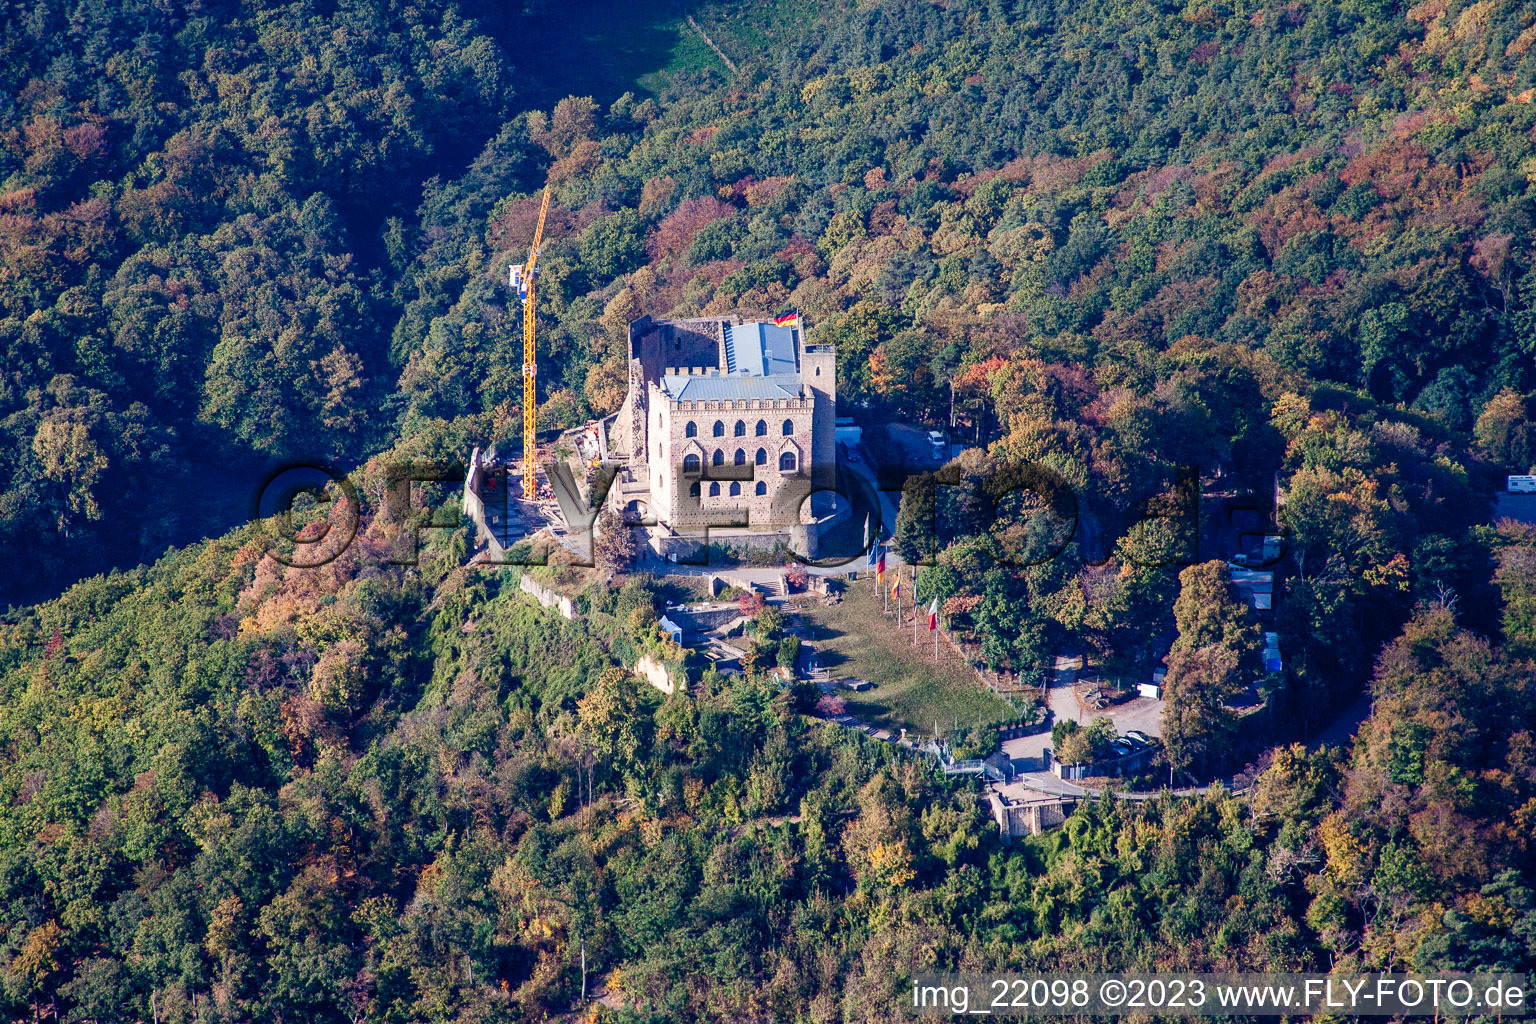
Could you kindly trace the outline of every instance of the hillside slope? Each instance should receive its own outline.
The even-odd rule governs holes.
[[[1519,969],[1536,960],[1536,694],[1536,537],[1521,525],[1486,523],[1496,477],[1536,463],[1536,277],[1532,277],[1536,13],[1512,0],[1167,4],[1148,1],[888,3],[829,6],[739,60],[735,76],[681,60],[657,90],[520,111],[501,24],[475,9],[395,5],[7,10],[0,292],[0,539],[16,559],[8,585],[72,578],[70,548],[121,536],[163,550],[193,443],[217,461],[315,455],[358,464],[359,490],[371,504],[389,458],[460,458],[519,431],[520,330],[502,282],[526,247],[545,181],[554,195],[540,296],[544,426],[571,426],[622,401],[624,327],[633,316],[802,310],[815,339],[839,345],[839,392],[869,422],[942,420],[951,400],[982,442],[939,508],[946,544],[918,594],[972,597],[982,662],[1023,676],[1066,643],[1132,679],[1181,644],[1172,679],[1193,687],[1222,672],[1186,628],[1202,576],[1178,577],[1169,535],[1121,530],[1138,507],[1174,494],[1182,467],[1220,468],[1228,486],[1284,495],[1290,551],[1276,625],[1288,670],[1267,695],[1300,732],[1369,686],[1375,707],[1350,751],[1280,748],[1251,795],[1090,806],[1055,833],[1006,849],[974,799],[888,748],[808,721],[801,700],[760,678],[699,677],[695,695],[664,700],[625,671],[641,652],[676,659],[653,625],[671,590],[644,577],[586,589],[581,622],[553,618],[520,595],[514,573],[465,568],[465,534],[437,530],[414,568],[390,563],[402,527],[367,507],[357,543],[322,570],[282,569],[253,525],[78,586],[0,622],[0,1002],[8,1015],[84,1020],[543,1020],[575,1015],[583,953],[622,1021],[888,1021],[904,973],[921,968]],[[1095,514],[1105,544],[1010,571],[1004,553],[1049,542],[1039,520],[980,500],[987,473],[1020,460],[1051,467]]]
[[[8,1014],[80,1019],[399,1021],[576,1019],[583,961],[622,1010],[599,1018],[636,1021],[888,1021],[912,971],[939,969],[1425,970],[1528,967],[1536,952],[1532,827],[1536,822],[1536,636],[1525,613],[1536,590],[1536,535],[1516,531],[1496,539],[1512,639],[1500,649],[1460,628],[1448,608],[1424,608],[1378,660],[1374,710],[1353,752],[1281,749],[1249,795],[1087,805],[1056,832],[1006,848],[974,795],[895,747],[801,717],[796,698],[763,677],[702,677],[691,695],[663,698],[620,667],[645,652],[672,658],[655,620],[666,590],[643,578],[584,590],[585,619],[569,623],[520,594],[512,571],[461,568],[462,537],[438,537],[415,569],[386,564],[403,525],[368,515],[356,543],[322,571],[279,568],[252,530],[174,554],[137,573],[91,580],[0,630],[0,1003]]]

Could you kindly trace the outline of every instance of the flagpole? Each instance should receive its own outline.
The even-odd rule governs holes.
[[[938,644],[938,636],[939,632],[938,627],[939,616],[938,601],[937,595],[935,595],[933,606],[933,612],[930,622],[930,629],[933,635],[934,645],[934,659],[937,664],[939,655]]]
[[[929,606],[928,623],[928,627],[934,638],[934,653],[935,663],[938,659],[938,637],[937,633],[938,615],[938,597],[936,594]]]
[[[889,615],[889,595],[886,589],[885,578],[885,565],[887,552],[882,548],[879,565],[879,572],[877,572],[877,585],[880,589],[882,593],[882,598],[883,614]]]

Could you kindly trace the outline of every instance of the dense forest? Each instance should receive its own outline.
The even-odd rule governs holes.
[[[93,562],[97,548],[154,553],[194,525],[177,522],[193,474],[268,457],[323,457],[355,462],[383,446],[392,425],[372,414],[393,390],[386,333],[396,314],[390,289],[388,216],[410,215],[420,201],[419,180],[468,163],[513,93],[505,54],[468,13],[448,4],[435,12],[389,3],[278,6],[41,3],[6,9],[3,83],[0,340],[5,369],[0,381],[1,544],[17,558],[5,589],[26,592],[33,574],[56,575]]]
[[[511,51],[538,20],[466,6],[427,9],[381,2],[276,7],[35,4],[6,12],[0,249],[4,252],[1,536],[20,561],[0,597],[53,592],[105,558],[129,565],[196,531],[188,503],[228,487],[244,499],[258,472],[227,481],[218,471],[300,456],[355,464],[404,438],[423,451],[460,458],[472,441],[506,439],[519,422],[518,330],[501,281],[530,238],[539,188],[549,179],[556,193],[542,302],[544,426],[561,427],[617,406],[624,321],[632,316],[800,307],[819,338],[840,344],[840,394],[884,414],[924,417],[948,401],[1003,427],[1005,456],[1045,457],[1102,504],[1125,507],[1169,464],[1225,465],[1255,480],[1274,471],[1289,440],[1305,486],[1401,506],[1431,488],[1434,518],[1394,537],[1406,557],[1462,530],[1485,480],[1463,495],[1461,474],[1536,463],[1536,333],[1528,268],[1536,59],[1529,15],[1519,3],[1116,5],[1107,3],[834,6],[770,49],[738,54],[739,74],[679,73],[659,98],[567,99],[546,110],[520,110]]]
[[[905,977],[925,969],[1527,969],[1536,955],[1536,699],[1532,679],[1536,532],[1511,530],[1497,538],[1508,641],[1496,645],[1457,624],[1454,607],[1423,606],[1380,654],[1370,681],[1375,706],[1351,752],[1281,747],[1248,795],[1088,803],[1059,830],[1007,847],[973,794],[895,747],[806,718],[797,696],[758,674],[702,677],[692,693],[663,697],[625,671],[639,650],[656,647],[661,583],[646,576],[590,587],[575,623],[538,608],[516,590],[514,572],[462,566],[462,544],[439,536],[412,570],[383,563],[403,523],[369,515],[356,543],[323,570],[282,569],[250,528],[168,556],[153,566],[84,583],[0,633],[0,888],[0,989],[10,1015],[56,1011],[66,1020],[547,1020],[579,1002],[583,952],[599,1020],[893,1020]]]
[[[1536,532],[1489,515],[1502,475],[1536,467],[1536,12],[1512,0],[910,2],[798,6],[801,30],[726,67],[679,71],[659,89],[522,104],[515,44],[551,12],[361,0],[338,3],[43,3],[4,11],[0,137],[0,545],[9,557],[0,600],[61,593],[0,619],[0,998],[5,1014],[73,1020],[546,1020],[573,1012],[584,983],[609,995],[582,1012],[618,1020],[888,1021],[903,977],[920,968],[1529,969],[1536,959]],[[1128,529],[1137,511],[1176,495],[1185,466],[1282,499],[1289,581],[1276,620],[1287,668],[1268,694],[1298,738],[1365,690],[1373,709],[1348,748],[1279,745],[1248,794],[1089,803],[1056,832],[1005,847],[972,792],[889,747],[808,719],[803,697],[753,673],[663,698],[628,671],[657,638],[666,583],[640,575],[591,586],[573,623],[520,597],[516,571],[464,567],[465,534],[434,530],[416,567],[389,564],[403,523],[373,505],[389,459],[457,457],[520,432],[520,326],[503,281],[526,249],[545,182],[553,192],[541,285],[541,425],[554,430],[618,408],[626,324],[636,316],[801,310],[814,340],[838,345],[839,396],[865,421],[938,421],[950,404],[986,434],[934,500],[942,541],[919,593],[971,597],[985,667],[1025,674],[1066,641],[1131,674],[1168,655],[1177,767],[1200,775],[1233,754],[1219,699],[1254,657],[1256,628],[1218,577],[1163,531]],[[290,457],[356,465],[364,516],[356,543],[322,569],[282,568],[254,526],[208,529],[188,518],[198,488],[249,489],[261,464]],[[1050,468],[1099,524],[1099,542],[1016,569],[1005,555],[1053,547],[1052,517],[988,506],[988,474],[1020,461]],[[896,545],[917,556],[916,505],[905,503]],[[153,564],[84,579],[107,561]]]

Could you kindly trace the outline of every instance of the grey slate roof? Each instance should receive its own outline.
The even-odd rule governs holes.
[[[760,376],[738,374],[712,375],[665,375],[662,379],[662,388],[676,401],[769,399],[800,399],[801,386],[798,374],[779,374]]]

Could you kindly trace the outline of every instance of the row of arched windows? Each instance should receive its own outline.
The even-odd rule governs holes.
[[[684,456],[682,469],[685,474],[695,474],[700,472],[702,467],[700,456],[695,453],[689,453]],[[779,458],[779,470],[792,473],[796,468],[796,454],[792,451],[784,451]],[[768,454],[766,449],[758,448],[754,458],[754,465],[766,466],[768,462]],[[732,464],[736,466],[746,466],[746,454],[744,449],[738,448],[734,454]],[[723,466],[725,462],[724,450],[716,449],[711,458],[711,466]]]
[[[712,428],[712,436],[717,437],[727,436],[724,421],[716,420]],[[698,428],[696,422],[689,420],[685,426],[685,437],[692,438],[698,436]],[[733,436],[741,437],[747,435],[747,428],[744,421],[739,420],[734,424]],[[766,436],[768,432],[768,426],[765,420],[758,420],[755,426],[754,432],[755,436]],[[793,420],[787,419],[782,422],[781,432],[783,436],[791,436],[794,432]]]
[[[729,487],[729,496],[735,497],[742,495],[742,485],[738,482],[730,482]],[[767,484],[763,481],[757,481],[754,492],[758,496],[763,496],[768,493]],[[711,482],[709,488],[709,496],[716,497],[721,495],[721,484],[717,482]],[[696,498],[701,497],[701,486],[700,482],[694,482],[690,487],[690,496]]]

